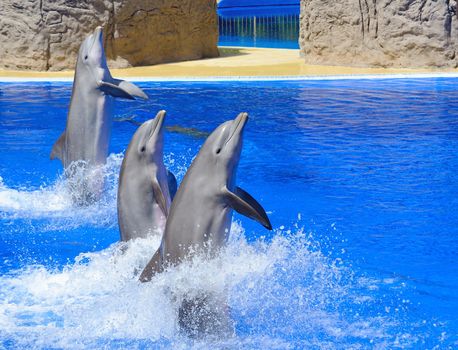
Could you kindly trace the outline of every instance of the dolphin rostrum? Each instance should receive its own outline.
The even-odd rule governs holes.
[[[150,281],[153,275],[162,271],[168,266],[178,264],[195,252],[203,252],[212,255],[218,251],[225,243],[230,231],[233,209],[242,214],[257,221],[270,230],[272,227],[265,211],[259,203],[245,191],[235,185],[235,177],[242,147],[242,134],[248,117],[246,113],[240,113],[235,120],[228,121],[224,123],[211,133],[190,166],[180,186],[172,203],[160,247],[140,275],[140,282]],[[224,330],[228,331],[229,319],[227,313],[228,307],[220,303],[212,307],[213,296],[203,291],[201,297],[184,300],[179,311],[179,323],[181,328],[191,335],[198,335],[205,333]]]
[[[117,200],[118,220],[122,242],[141,237],[144,238],[151,234],[158,233],[162,235],[173,195],[176,190],[176,181],[174,176],[165,169],[163,158],[163,138],[165,111],[160,111],[155,118],[145,122],[137,129],[130,142],[124,157],[120,171]]]
[[[114,79],[111,75],[107,65],[103,46],[102,31],[101,27],[97,27],[94,32],[85,39],[80,47],[77,59],[71,100],[65,130],[54,144],[50,157],[52,159],[58,158],[62,161],[71,189],[74,201],[78,204],[84,204],[96,200],[100,194],[103,183],[99,178],[103,175],[96,171],[95,174],[99,179],[90,179],[91,174],[89,170],[97,168],[105,164],[108,153],[112,125],[113,97],[132,99],[136,97],[147,99],[147,95],[139,88],[130,82]],[[81,177],[72,182],[71,178],[76,176],[76,172]],[[80,162],[74,168],[69,166],[74,162]]]

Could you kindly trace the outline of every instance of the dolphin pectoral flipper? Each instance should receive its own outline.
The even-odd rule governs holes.
[[[165,217],[169,216],[168,215],[168,210],[166,200],[164,194],[160,185],[157,179],[153,179],[152,183],[153,193],[154,198],[156,199],[159,206],[161,210]]]
[[[272,226],[268,217],[265,211],[261,205],[249,194],[245,191],[239,187],[236,187],[234,192],[231,192],[226,186],[224,190],[224,195],[229,206],[231,207],[239,213],[248,217],[255,220],[268,229],[272,231]]]
[[[157,273],[159,273],[163,271],[162,261],[160,252],[161,248],[159,247],[158,249],[146,266],[143,270],[139,278],[139,281],[143,283],[151,281],[152,277]]]
[[[132,83],[124,80],[118,79],[113,79],[112,83],[129,94],[134,97],[138,97],[146,100],[148,97],[139,87]]]
[[[116,97],[124,98],[134,100],[135,98],[129,93],[123,89],[119,87],[119,86],[109,82],[101,81],[99,86],[100,90],[104,92],[106,94]]]
[[[64,131],[59,137],[55,143],[54,144],[50,155],[50,159],[53,160],[57,158],[63,161],[63,150],[65,142],[66,132]]]
[[[173,200],[173,199],[177,191],[177,182],[176,178],[173,173],[168,170],[167,171],[168,183],[170,198],[172,202]]]

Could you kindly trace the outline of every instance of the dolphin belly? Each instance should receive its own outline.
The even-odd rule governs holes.
[[[162,235],[165,227],[166,218],[163,213],[157,202],[154,201],[152,192],[147,192],[141,195],[142,192],[138,190],[130,190],[126,188],[118,192],[119,199],[118,202],[118,219],[121,237],[121,241],[126,241],[137,238],[145,238],[154,235]]]

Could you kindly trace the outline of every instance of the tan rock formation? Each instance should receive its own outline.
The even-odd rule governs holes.
[[[394,67],[458,67],[458,18],[456,12],[456,1],[452,0],[313,0],[301,0],[301,18],[300,41],[301,53],[307,63],[318,64]]]
[[[74,67],[79,46],[84,37],[100,24],[104,27],[107,56],[111,67],[124,67],[218,56],[217,43],[218,37],[216,7],[216,0],[151,0],[147,1],[137,0],[0,0],[0,68],[40,70],[55,70],[70,69]]]

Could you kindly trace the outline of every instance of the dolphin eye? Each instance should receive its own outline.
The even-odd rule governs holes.
[[[144,145],[140,150],[142,153],[146,150],[146,148]]]
[[[87,60],[88,59],[88,55],[85,55],[84,59]]]
[[[219,154],[221,152],[221,148],[219,148],[216,150],[216,154]]]

